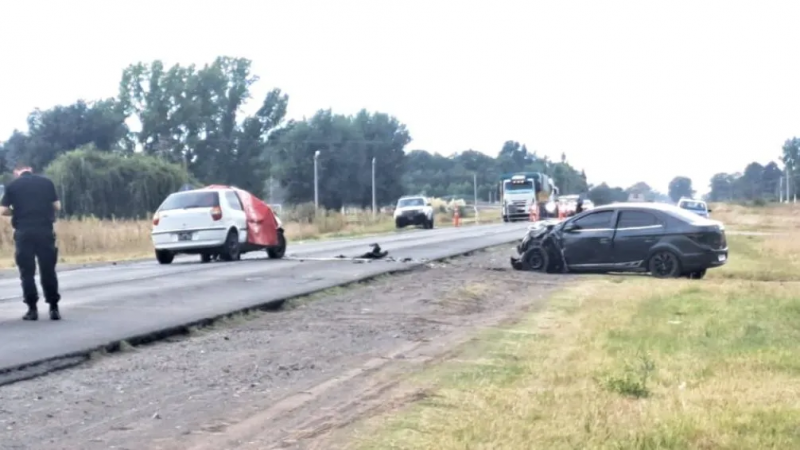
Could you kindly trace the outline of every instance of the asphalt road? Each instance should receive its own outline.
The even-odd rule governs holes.
[[[46,305],[41,304],[39,322],[21,321],[24,310],[18,278],[0,278],[0,373],[19,367],[99,348],[110,343],[145,335],[261,305],[421,264],[428,260],[448,257],[520,239],[528,223],[517,223],[424,230],[365,238],[328,241],[289,245],[286,260],[269,260],[263,252],[247,254],[238,262],[201,264],[198,257],[182,258],[167,266],[158,265],[155,261],[128,263],[70,270],[60,273],[63,321],[51,322],[46,314]],[[397,261],[378,260],[366,263],[329,259],[341,255],[356,257],[367,251],[375,241]],[[411,262],[399,262],[404,258],[412,258]]]

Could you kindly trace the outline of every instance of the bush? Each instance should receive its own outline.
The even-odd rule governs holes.
[[[62,204],[64,216],[80,217],[93,216],[104,219],[119,218],[144,218],[153,212],[168,195],[179,190],[182,185],[193,181],[187,171],[181,166],[167,162],[159,158],[140,154],[128,155],[99,151],[89,148],[74,151],[61,155],[46,168],[45,172],[56,184]]]

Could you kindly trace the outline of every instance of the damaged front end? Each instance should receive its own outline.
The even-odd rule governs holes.
[[[511,265],[515,270],[536,271],[552,273],[567,271],[557,233],[557,226],[562,222],[558,220],[544,220],[536,222],[529,227],[525,235],[516,248],[518,256],[510,258]]]

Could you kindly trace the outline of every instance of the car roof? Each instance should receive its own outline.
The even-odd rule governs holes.
[[[410,199],[417,199],[417,198],[425,200],[425,196],[419,195],[412,195],[410,196],[403,196],[398,199],[399,202],[399,200]]]
[[[676,213],[680,215],[683,215],[683,210],[676,205],[668,203],[646,202],[620,202],[614,203],[596,207],[591,210],[593,212],[598,212],[606,210],[612,210],[616,209],[621,210],[632,210],[630,209],[645,210],[658,211],[666,213]]]
[[[608,210],[631,210],[629,209],[644,210],[659,211],[680,219],[685,220],[691,216],[691,222],[697,225],[710,224],[716,224],[719,222],[702,217],[693,213],[688,216],[686,210],[669,203],[643,202],[619,202],[593,208],[586,212],[600,212]]]
[[[669,211],[674,209],[675,205],[666,203],[646,202],[617,202],[596,207],[596,208],[591,211],[601,211],[605,209],[646,209],[664,211]]]
[[[202,192],[207,192],[211,191],[222,192],[227,191],[232,189],[228,188],[224,188],[220,189],[216,188],[202,187],[204,188],[198,188],[189,190],[177,191],[170,194],[171,195],[191,193]]]

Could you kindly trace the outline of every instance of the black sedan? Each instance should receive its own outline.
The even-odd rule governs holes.
[[[728,248],[723,224],[700,216],[672,205],[656,203],[620,203],[595,208],[581,213],[561,222],[546,222],[530,229],[518,247],[520,258],[512,258],[512,265],[518,269],[554,272],[648,272],[659,279],[680,277],[701,278],[705,276],[707,269],[722,266],[727,262]]]

